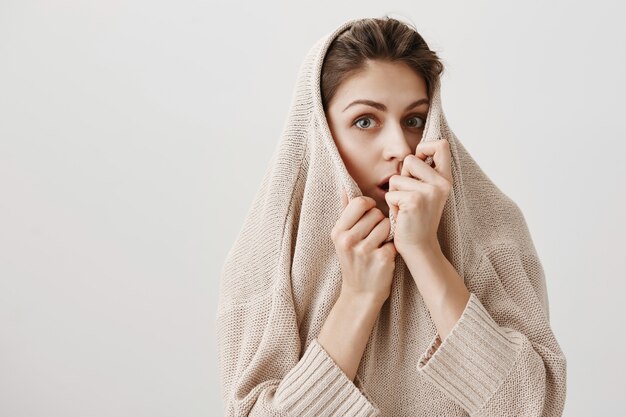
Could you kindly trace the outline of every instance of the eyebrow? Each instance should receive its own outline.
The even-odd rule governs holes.
[[[388,108],[384,104],[376,102],[371,100],[363,99],[359,99],[352,102],[347,106],[346,106],[342,112],[344,112],[350,107],[357,104],[362,104],[366,105],[371,106],[381,111],[386,112]],[[426,98],[422,98],[412,103],[405,108],[405,111],[423,104],[429,104],[429,100]]]

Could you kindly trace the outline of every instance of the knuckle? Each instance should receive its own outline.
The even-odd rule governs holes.
[[[377,207],[373,207],[370,211],[373,211],[375,215],[379,220],[377,221],[383,220],[381,219],[385,217],[382,211]]]
[[[358,201],[359,199],[360,204],[362,204],[362,206],[367,207],[371,204],[372,199],[366,196],[359,196]]]
[[[353,249],[354,254],[360,257],[364,257],[365,256],[367,252],[366,248],[362,245],[355,245]]]
[[[346,249],[347,249],[351,248],[354,244],[354,235],[347,231],[337,237],[336,242],[339,248]]]
[[[385,247],[378,251],[377,252],[376,256],[378,261],[386,264],[391,262],[394,258],[393,259],[393,254],[389,249]]]
[[[444,195],[448,195],[452,187],[451,186],[450,182],[446,179],[441,179],[437,184],[435,187],[438,194]]]
[[[418,192],[412,193],[407,197],[408,203],[409,204],[414,207],[419,206],[424,197],[424,193],[428,192],[426,191],[422,192]]]

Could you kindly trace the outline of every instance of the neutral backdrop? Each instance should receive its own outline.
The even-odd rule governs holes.
[[[626,367],[625,308],[626,163],[625,157],[626,35],[623,3],[606,1],[457,1],[378,1],[255,2],[80,0],[0,0],[0,415],[4,417],[51,416],[222,416],[214,323],[220,268],[245,216],[283,127],[300,63],[315,41],[349,18],[389,15],[411,21],[446,64],[442,88],[443,109],[454,132],[493,181],[522,208],[546,273],[552,327],[568,360],[567,416],[623,416]]]

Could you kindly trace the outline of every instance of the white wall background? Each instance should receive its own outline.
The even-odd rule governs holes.
[[[154,1],[0,0],[0,415],[4,417],[47,416],[222,416],[214,321],[220,267],[247,211],[283,126],[299,66],[311,44],[348,18],[389,14],[412,20],[446,66],[442,90],[443,106],[452,129],[495,183],[522,207],[546,273],[553,329],[568,359],[568,389],[565,416],[622,415],[626,373],[624,323],[626,204],[624,97],[626,93],[626,32],[623,3],[605,0],[589,2],[414,1],[378,2],[248,2],[244,4],[198,1]]]

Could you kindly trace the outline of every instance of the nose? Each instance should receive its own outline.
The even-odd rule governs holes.
[[[395,123],[387,125],[388,130],[386,134],[384,143],[383,156],[385,160],[396,158],[400,161],[403,161],[406,156],[412,152],[412,150],[406,133],[401,126]]]

